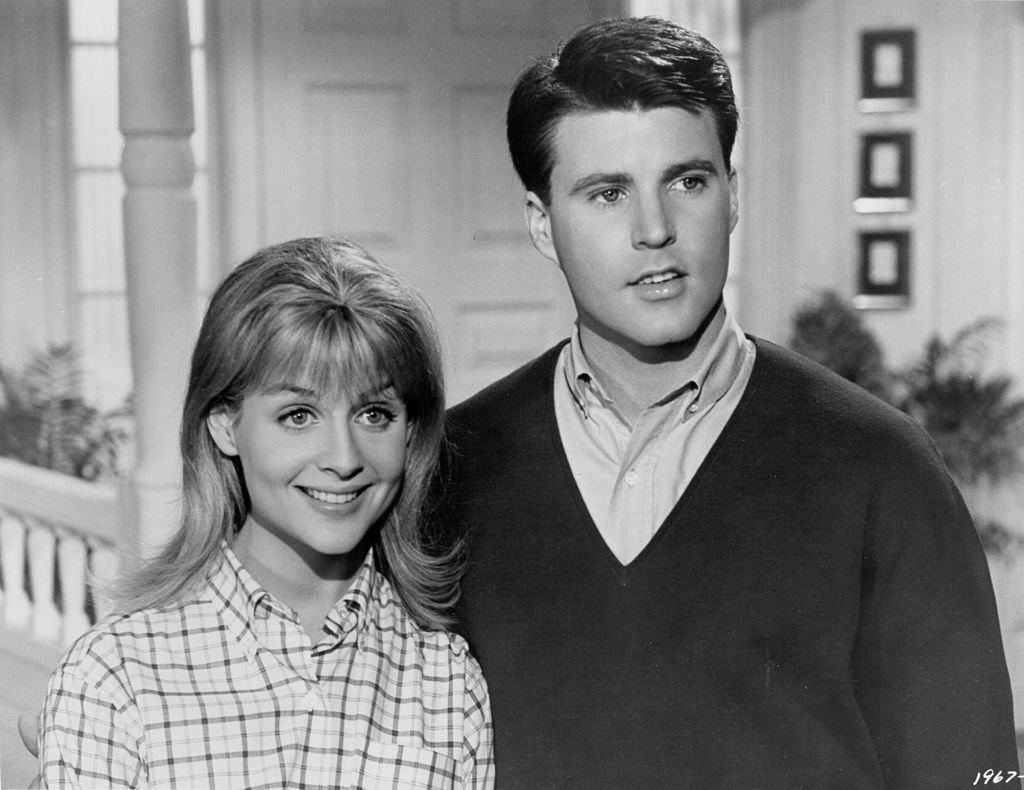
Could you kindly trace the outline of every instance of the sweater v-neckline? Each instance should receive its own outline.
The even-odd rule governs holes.
[[[545,384],[542,412],[559,470],[574,506],[581,516],[580,524],[588,539],[593,542],[620,584],[626,586],[644,563],[646,558],[680,519],[680,514],[714,461],[733,426],[748,408],[754,392],[757,388],[763,367],[759,362],[764,349],[755,339],[750,338],[757,347],[757,353],[748,383],[734,411],[709,449],[686,488],[644,547],[629,564],[623,564],[610,548],[598,528],[577,484],[562,441],[556,417],[554,398],[554,380],[557,375],[557,360],[564,343],[552,350],[549,368],[543,379]]]

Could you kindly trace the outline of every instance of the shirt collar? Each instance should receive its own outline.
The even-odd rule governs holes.
[[[726,393],[741,369],[749,343],[735,320],[723,307],[724,321],[693,374],[652,405],[662,405],[677,399],[683,392],[696,391],[691,402],[704,408],[716,402]],[[618,412],[616,406],[601,385],[583,350],[578,321],[572,333],[567,354],[563,355],[564,365],[563,372],[565,382],[577,406],[587,419],[592,404]]]
[[[360,568],[348,589],[337,604],[328,614],[327,625],[333,636],[339,637],[352,628],[361,633],[365,630],[371,611],[373,602],[379,599],[381,591],[380,586],[385,582],[376,569],[374,549],[370,547]]]
[[[222,542],[222,561],[209,579],[215,601],[222,610],[232,615],[231,619],[239,619],[246,623],[266,615],[268,608],[283,607],[267,590],[262,587],[242,564],[238,557],[226,542]],[[361,632],[365,627],[379,586],[383,581],[376,569],[374,551],[370,548],[349,588],[328,615],[327,623],[333,634],[338,636],[354,628]]]

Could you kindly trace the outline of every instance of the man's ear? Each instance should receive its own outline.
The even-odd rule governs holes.
[[[235,414],[224,409],[219,409],[210,413],[206,419],[207,428],[214,442],[223,454],[230,456],[238,456],[238,452],[233,433],[235,422]]]
[[[734,168],[730,173],[729,178],[730,202],[730,233],[735,227],[739,218],[739,205],[738,182],[738,177]]]
[[[524,212],[528,231],[534,246],[542,255],[558,265],[559,261],[554,243],[549,209],[539,197],[533,191],[527,191]]]

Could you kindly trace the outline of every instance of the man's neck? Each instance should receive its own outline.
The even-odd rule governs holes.
[[[580,324],[580,341],[588,363],[594,370],[600,384],[632,426],[641,412],[689,379],[693,377],[710,350],[726,319],[724,306],[720,303],[709,319],[703,323],[693,342],[654,349],[646,348],[643,354],[635,353],[592,332]]]

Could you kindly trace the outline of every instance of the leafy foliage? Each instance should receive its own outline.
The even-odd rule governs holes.
[[[1024,472],[1024,461],[1021,450],[1024,439],[1024,400],[1012,396],[1013,380],[1006,376],[984,376],[982,369],[987,346],[985,339],[998,325],[993,319],[980,319],[960,331],[947,343],[936,336],[930,339],[920,359],[900,376],[904,391],[896,405],[913,416],[924,426],[938,446],[953,476],[972,486],[983,482],[996,483]]]
[[[0,455],[88,480],[117,476],[120,472],[118,461],[120,451],[128,437],[129,405],[104,413],[86,403],[80,395],[80,371],[76,354],[71,346],[53,344],[34,356],[20,374],[0,368]]]
[[[885,367],[882,350],[873,334],[865,328],[860,315],[846,305],[839,296],[831,292],[821,294],[818,301],[806,305],[798,311],[793,320],[794,329],[790,345],[794,350],[834,371],[882,398],[887,400],[890,387],[890,377]]]
[[[919,358],[905,369],[893,371],[886,370],[878,344],[855,310],[834,293],[827,292],[798,311],[793,322],[792,348],[860,385],[914,417],[932,437],[954,479],[964,488],[1004,482],[1024,473],[1024,399],[1014,396],[1014,382],[1009,376],[985,374],[984,365],[993,332],[1000,328],[997,320],[983,317],[957,332],[948,342],[932,335]],[[999,554],[1023,540],[995,520],[978,520],[979,534],[987,550]]]

